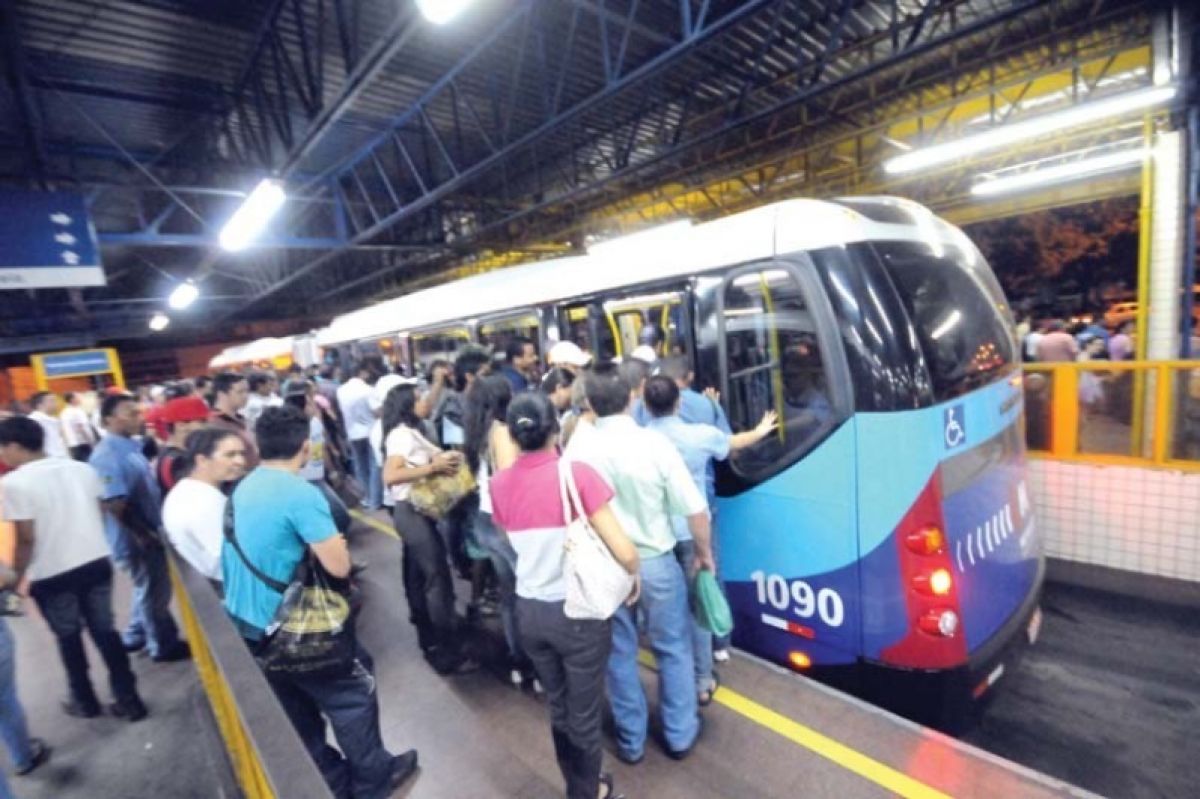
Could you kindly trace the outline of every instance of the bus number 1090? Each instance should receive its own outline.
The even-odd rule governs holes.
[[[785,612],[789,610],[804,619],[811,619],[814,615],[818,616],[821,622],[830,627],[840,626],[844,620],[844,607],[843,600],[837,592],[828,588],[822,588],[814,591],[813,586],[802,580],[788,580],[777,574],[767,574],[761,570],[750,574],[756,585],[758,603],[769,604],[777,610]]]

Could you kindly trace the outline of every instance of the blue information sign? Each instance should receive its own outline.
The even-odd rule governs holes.
[[[45,354],[41,356],[42,365],[45,376],[50,379],[66,376],[77,376],[91,374],[104,374],[112,371],[108,353],[105,349],[95,350]]]
[[[105,280],[95,233],[83,197],[71,193],[0,190],[0,289],[22,289],[105,285]]]

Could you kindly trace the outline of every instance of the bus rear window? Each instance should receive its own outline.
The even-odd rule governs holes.
[[[934,252],[928,244],[917,242],[884,242],[872,245],[894,283],[900,298],[910,318],[926,361],[937,402],[948,400],[989,382],[1010,370],[1017,359],[1011,320],[1003,295],[989,268],[977,251],[964,252],[957,247],[940,248]]]

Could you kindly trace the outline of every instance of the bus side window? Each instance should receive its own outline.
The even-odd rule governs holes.
[[[585,352],[591,354],[598,362],[612,359],[616,354],[616,342],[612,326],[602,307],[594,302],[580,305],[569,306],[561,313],[565,322],[562,339],[573,342]]]
[[[777,432],[756,445],[733,455],[732,468],[749,479],[762,478],[806,453],[837,421],[816,321],[802,287],[791,272],[777,267],[739,273],[725,285],[722,321],[726,363],[726,400],[730,424],[736,433],[756,427],[765,412],[773,409],[780,418]]]
[[[440,359],[453,363],[455,355],[460,348],[469,342],[468,334],[465,329],[454,329],[422,334],[415,334],[411,337],[415,353],[416,368],[420,374],[427,374],[432,364]]]

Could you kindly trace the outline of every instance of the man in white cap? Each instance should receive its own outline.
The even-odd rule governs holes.
[[[591,363],[591,357],[572,341],[560,341],[551,347],[547,355],[547,364],[552,367],[562,367],[576,376]]]

